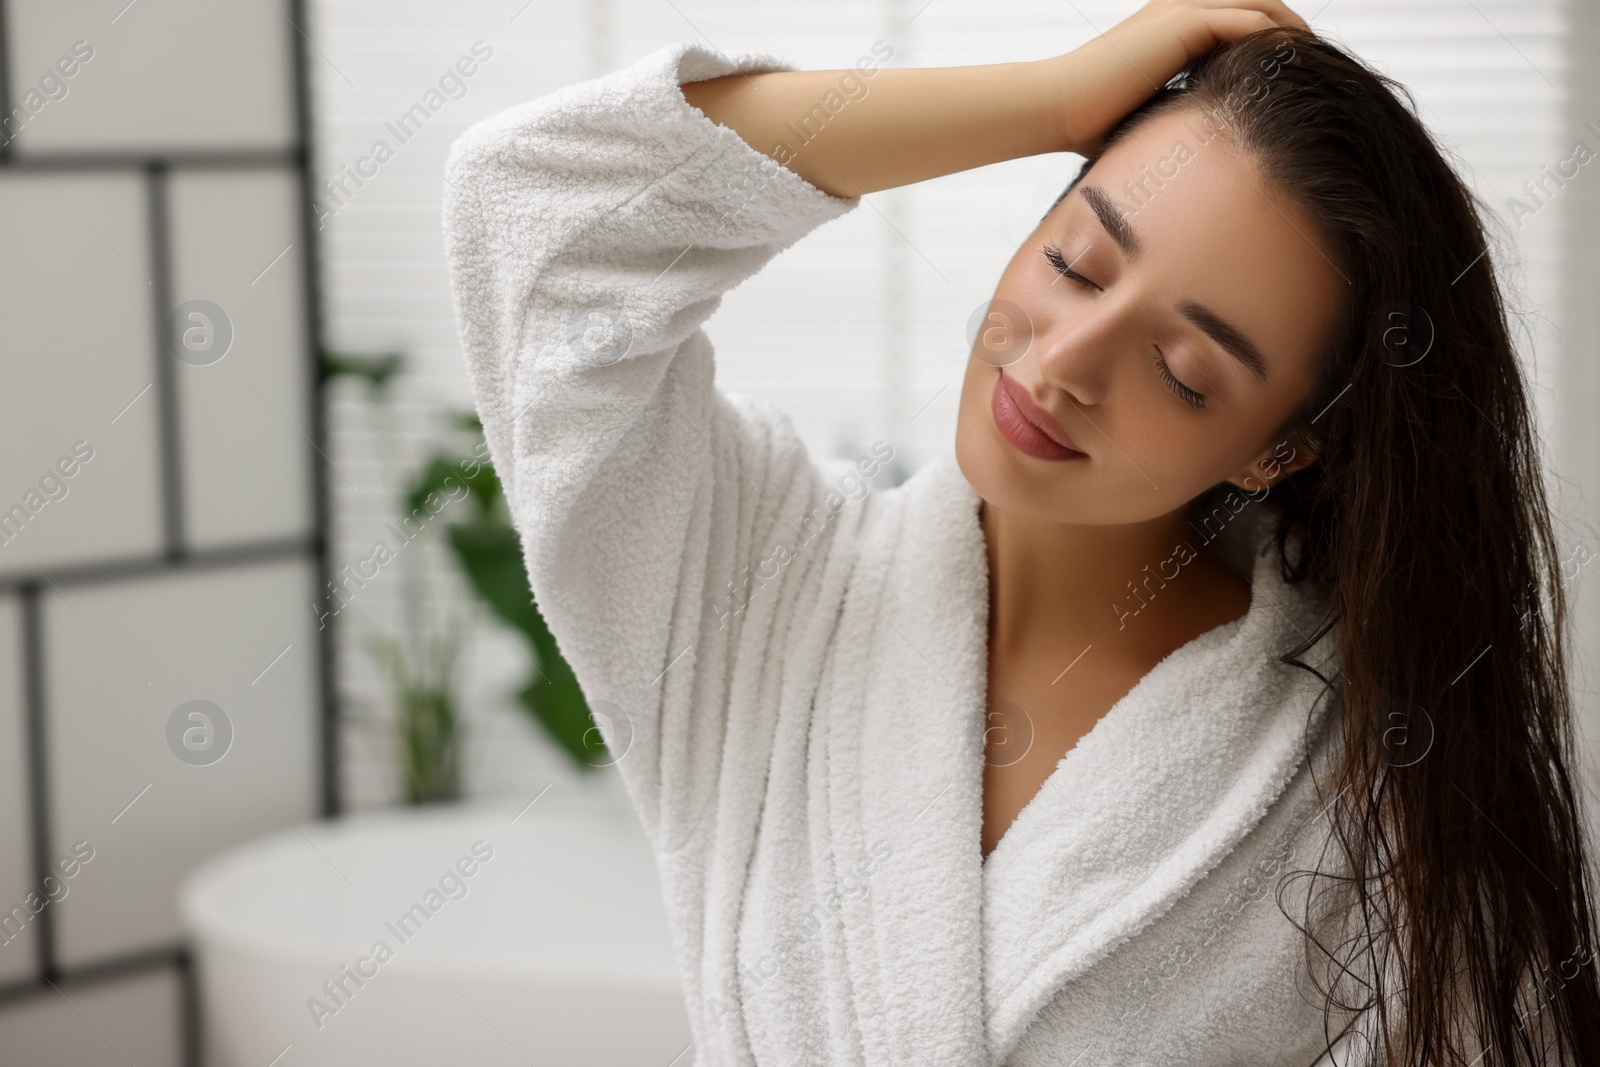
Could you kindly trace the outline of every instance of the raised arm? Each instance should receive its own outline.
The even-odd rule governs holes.
[[[533,597],[590,702],[648,832],[671,835],[660,813],[699,805],[704,796],[672,796],[673,791],[712,789],[727,714],[725,674],[746,618],[719,609],[718,590],[763,551],[782,508],[796,509],[815,495],[816,475],[788,420],[768,405],[715,390],[711,344],[701,326],[728,291],[810,230],[854,207],[855,201],[828,196],[690,108],[678,88],[682,80],[782,65],[774,56],[727,56],[686,41],[656,51],[618,72],[562,89],[490,117],[467,130],[452,147],[445,175],[444,229],[459,333],[489,449],[522,543]]]
[[[1307,26],[1279,0],[1156,0],[1072,52],[1036,61],[953,67],[880,69],[856,79],[848,97],[841,97],[841,83],[852,71],[783,71],[715,78],[683,86],[684,96],[711,119],[736,131],[744,140],[827,192],[847,198],[1019,157],[1055,151],[1090,152],[1118,120],[1145,100],[1187,63],[1222,43],[1274,25]],[[795,128],[814,135],[797,147]],[[829,96],[848,105],[828,107]]]

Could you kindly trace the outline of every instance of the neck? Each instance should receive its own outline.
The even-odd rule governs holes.
[[[979,519],[985,535],[990,575],[989,640],[994,651],[1012,653],[1048,647],[1057,650],[1085,647],[1100,640],[1136,657],[1173,644],[1175,634],[1197,632],[1242,614],[1249,603],[1248,586],[1204,550],[1188,522],[1188,508],[1142,523],[1115,525],[1065,525],[1003,511],[983,501]]]

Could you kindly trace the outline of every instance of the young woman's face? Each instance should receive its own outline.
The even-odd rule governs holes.
[[[1105,153],[1019,248],[1004,271],[969,360],[960,401],[956,445],[958,464],[980,497],[1001,509],[1061,523],[1135,523],[1172,514],[1208,488],[1227,480],[1256,495],[1312,460],[1302,442],[1274,440],[1274,434],[1309,394],[1317,359],[1339,313],[1346,283],[1304,212],[1267,186],[1248,159],[1188,108],[1148,119]],[[1030,425],[1041,422],[1040,409],[1058,422],[1072,453]],[[1042,249],[1059,248],[1057,264]]]

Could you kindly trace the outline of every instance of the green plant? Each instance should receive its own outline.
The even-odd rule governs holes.
[[[438,637],[424,641],[421,655],[406,649],[393,635],[380,635],[374,642],[374,653],[386,669],[397,710],[397,736],[406,800],[418,804],[457,799],[460,795],[460,738],[455,697],[454,675],[460,652],[460,628],[451,628]]]
[[[394,713],[393,729],[406,802],[420,804],[457,799],[461,791],[461,734],[456,694],[456,674],[465,628],[457,612],[428,612],[426,579],[417,554],[379,542],[383,550],[375,556],[379,567],[394,561],[400,585],[401,617],[398,632],[379,632],[368,637],[366,646],[384,672]],[[365,382],[369,420],[389,485],[393,483],[401,463],[399,430],[389,387],[406,366],[403,353],[357,354],[323,351],[322,366],[324,381],[346,376]],[[409,503],[416,496],[409,487],[402,493],[402,502]]]

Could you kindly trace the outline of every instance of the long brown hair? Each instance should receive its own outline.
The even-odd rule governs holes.
[[[1576,783],[1563,576],[1523,379],[1478,205],[1420,121],[1406,89],[1310,32],[1281,28],[1262,31],[1200,58],[1112,131],[1097,156],[1142,121],[1169,108],[1192,108],[1251,157],[1263,178],[1304,208],[1349,284],[1345,312],[1327,347],[1316,386],[1276,439],[1308,445],[1318,461],[1275,485],[1264,499],[1276,518],[1275,542],[1285,581],[1310,583],[1330,608],[1326,625],[1282,659],[1318,675],[1342,722],[1342,747],[1328,793],[1330,867],[1293,873],[1310,880],[1303,923],[1311,968],[1322,992],[1330,1047],[1358,1014],[1372,1062],[1389,1065],[1600,1064],[1600,1004],[1591,872]],[[1331,678],[1299,658],[1335,627],[1338,658]]]

